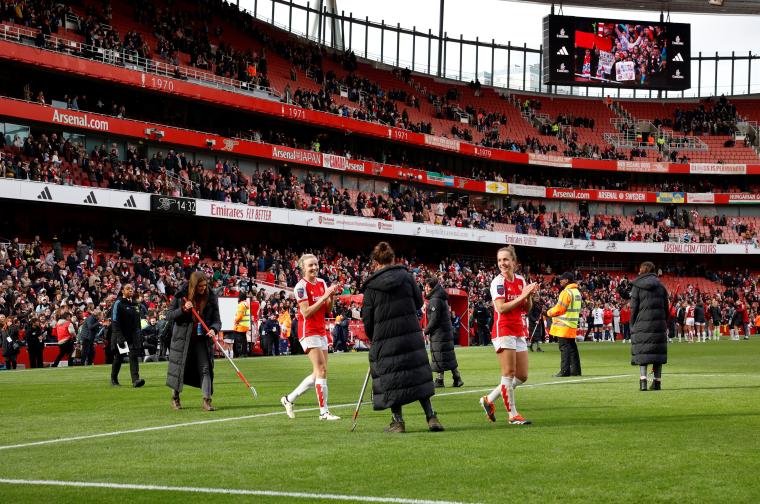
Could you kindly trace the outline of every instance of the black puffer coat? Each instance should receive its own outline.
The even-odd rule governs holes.
[[[453,331],[448,303],[448,295],[439,283],[430,293],[426,310],[427,324],[424,332],[430,337],[432,371],[437,373],[454,370],[458,367],[454,350]]]
[[[197,336],[196,325],[192,312],[186,312],[182,309],[187,295],[187,285],[184,285],[176,294],[166,313],[166,319],[169,324],[173,324],[166,384],[171,389],[181,392],[184,384],[200,388],[202,378],[199,372],[195,355],[189,350],[195,346],[190,344],[193,337],[201,337],[207,340],[210,375],[213,384],[214,345],[212,339],[205,335]],[[217,295],[209,289],[207,302],[201,315],[206,325],[218,333],[221,329],[221,323]]]
[[[632,282],[633,286],[630,299],[631,319],[632,365],[663,364],[667,363],[667,342],[666,331],[669,310],[667,292],[655,274],[647,273],[638,277]]]
[[[369,353],[370,368],[373,381],[373,395],[374,409],[381,410],[414,402],[434,395],[432,374],[417,313],[423,304],[420,289],[406,268],[399,265],[392,265],[379,270],[369,277],[362,288],[364,299],[361,314],[366,333],[372,344]]]

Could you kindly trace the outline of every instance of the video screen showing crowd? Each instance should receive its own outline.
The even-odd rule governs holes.
[[[549,76],[548,84],[581,84],[595,86],[680,90],[690,88],[690,27],[686,24],[659,22],[619,20],[562,16],[549,16],[544,20],[545,62],[545,74]]]

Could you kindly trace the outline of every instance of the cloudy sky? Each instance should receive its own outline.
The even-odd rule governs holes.
[[[526,43],[529,48],[539,48],[542,41],[541,19],[549,13],[549,6],[532,3],[497,0],[447,0],[444,28],[449,37],[472,39],[478,36],[481,41],[495,39],[496,43],[519,45]],[[724,16],[671,13],[670,21],[692,24],[692,53],[730,55],[733,50],[737,55],[760,54],[760,16]],[[384,21],[388,25],[412,28],[425,32],[431,29],[435,35],[438,31],[438,0],[384,0],[380,2],[364,0],[337,0],[338,9],[359,18],[369,17],[371,21]],[[651,21],[659,21],[659,13],[564,7],[564,15],[593,16]],[[747,93],[748,84],[747,60],[735,65],[735,94]],[[702,95],[713,93],[715,70],[714,62],[703,62]],[[453,46],[447,51],[446,66],[448,76],[459,76],[459,48]],[[718,94],[730,91],[730,61],[719,65]],[[469,48],[463,55],[463,78],[474,75],[475,51]],[[395,63],[396,44],[395,37],[385,37],[383,61]],[[379,29],[370,31],[368,54],[378,60],[380,53]],[[403,38],[399,50],[402,67],[411,64],[411,41]],[[760,93],[760,60],[755,60],[752,69],[750,92]],[[427,63],[427,48],[418,41],[416,49],[416,69],[423,70]],[[271,19],[272,3],[267,0],[256,0],[258,17]],[[288,8],[277,4],[275,11],[275,20],[278,24],[288,25]],[[364,33],[355,28],[353,35],[354,49],[361,56],[364,49]],[[305,32],[305,17],[294,9],[293,23],[294,31]],[[490,71],[490,52],[481,51],[479,62],[480,75],[485,66]],[[497,57],[496,72],[506,69],[506,55]],[[686,94],[696,94],[696,64],[693,64],[692,90]],[[241,0],[241,7],[253,11],[254,0]],[[297,4],[306,5],[306,0],[293,0]],[[314,8],[319,2],[312,0],[309,4]],[[527,66],[536,63],[530,57]],[[437,52],[433,49],[435,61]]]

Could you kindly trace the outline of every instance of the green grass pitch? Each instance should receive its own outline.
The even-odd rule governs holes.
[[[189,388],[182,395],[184,411],[170,409],[170,390],[164,386],[166,363],[141,365],[145,388],[110,388],[108,366],[0,372],[0,417],[3,427],[0,456],[0,503],[68,502],[179,502],[183,504],[219,502],[342,502],[329,495],[344,496],[344,501],[407,502],[403,499],[477,503],[576,502],[685,502],[760,503],[760,339],[749,341],[670,345],[662,392],[638,392],[638,369],[630,365],[629,345],[581,343],[582,377],[556,379],[560,359],[556,345],[545,345],[546,353],[530,353],[530,379],[517,393],[517,407],[534,425],[513,427],[506,422],[503,405],[497,404],[497,424],[488,423],[477,399],[499,382],[498,363],[491,348],[457,349],[465,387],[453,390],[450,375],[432,402],[446,431],[429,434],[419,405],[405,406],[406,435],[383,434],[391,413],[375,411],[365,402],[356,432],[350,433],[352,413],[367,366],[367,354],[331,354],[329,362],[329,401],[340,422],[319,422],[313,390],[299,398],[296,420],[288,420],[279,402],[311,369],[305,356],[238,360],[240,368],[259,391],[255,401],[225,361],[217,359],[214,402],[219,411],[202,412],[200,390]],[[222,489],[208,494],[176,489],[114,488],[115,484]],[[65,486],[14,482],[9,480],[63,481]],[[105,483],[103,487],[71,486],[70,482]],[[241,495],[220,492],[234,489],[261,492]],[[121,370],[124,383],[129,371],[126,364]]]

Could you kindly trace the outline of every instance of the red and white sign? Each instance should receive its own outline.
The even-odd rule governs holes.
[[[547,190],[545,187],[541,186],[518,184],[511,183],[508,185],[509,193],[510,194],[522,196],[542,198],[546,198]]]
[[[539,165],[553,167],[572,168],[572,158],[568,157],[560,156],[537,154],[529,153],[529,164],[534,165]]]
[[[602,201],[627,202],[646,202],[648,193],[644,192],[621,191],[611,190],[596,190],[596,199]]]
[[[323,167],[343,171],[351,171],[363,173],[365,172],[365,164],[361,161],[356,161],[340,156],[329,154],[322,154]]]
[[[669,163],[647,162],[626,161],[620,160],[617,163],[617,171],[626,172],[662,173],[669,173]]]
[[[110,127],[109,120],[98,117],[96,118],[91,117],[87,114],[68,110],[60,110],[54,107],[51,122],[58,124],[68,125],[83,128],[99,131],[109,131]]]
[[[323,165],[321,153],[281,146],[272,146],[272,159],[316,166],[321,166]]]
[[[715,204],[715,193],[687,193],[686,198],[686,203],[701,204]]]
[[[432,146],[448,150],[459,151],[460,149],[460,141],[442,137],[425,134],[424,137],[424,141],[425,145]]]
[[[560,188],[547,188],[547,197],[553,199],[585,200],[592,200],[592,190],[580,190],[569,188],[570,189]]]
[[[717,244],[709,243],[678,243],[666,242],[662,244],[663,248],[663,253],[674,254],[672,253],[681,254],[708,255],[713,255],[718,253],[718,248]]]
[[[732,193],[728,195],[729,203],[760,203],[760,194],[756,193]]]
[[[747,168],[746,164],[729,164],[707,163],[692,163],[690,166],[690,173],[695,174],[705,174],[728,175],[745,175],[747,172]]]

